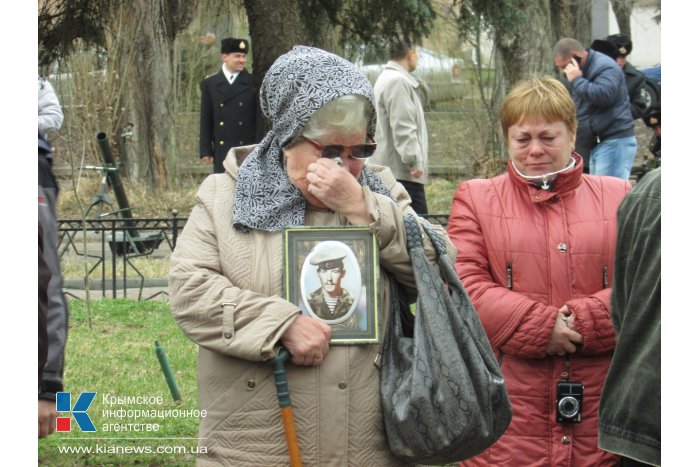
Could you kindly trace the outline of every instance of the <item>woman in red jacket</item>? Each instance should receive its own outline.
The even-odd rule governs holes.
[[[574,104],[566,88],[558,81],[550,77],[530,79],[517,85],[507,96],[499,114],[510,157],[506,173],[490,179],[461,182],[454,196],[447,230],[458,251],[456,267],[482,321],[503,371],[513,409],[513,420],[502,438],[479,456],[465,461],[462,465],[505,466],[602,466],[619,464],[618,457],[597,448],[598,403],[615,343],[615,335],[610,319],[610,296],[616,235],[616,210],[631,185],[617,178],[584,175],[581,157],[574,152],[577,124]]]

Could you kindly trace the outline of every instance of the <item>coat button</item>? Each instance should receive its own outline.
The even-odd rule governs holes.
[[[239,121],[239,126],[242,126],[243,124],[243,122],[241,121]]]
[[[533,197],[537,200],[540,200],[542,198],[540,194],[537,194]]]
[[[252,380],[248,380],[247,385],[248,388],[250,389],[254,389],[256,386],[256,381],[251,379]]]
[[[347,388],[347,384],[344,382],[342,382],[338,384],[338,387],[341,389],[345,389]]]
[[[220,107],[224,107],[224,104],[222,103],[220,103]]]
[[[239,145],[243,146],[241,145],[243,145],[243,141],[241,140],[239,140]]]
[[[562,436],[561,440],[564,445],[568,445],[570,444],[570,440],[568,436]]]
[[[225,144],[224,141],[220,141],[219,145],[220,144],[222,146]]]
[[[568,372],[562,372],[560,376],[560,380],[564,381],[568,380],[569,376]]]
[[[568,245],[565,243],[559,243],[557,247],[558,251],[562,252],[562,253],[567,251],[568,249]]]
[[[224,126],[224,122],[222,122],[224,121],[220,122],[220,126]]]
[[[243,105],[243,103],[241,102],[239,102],[239,106],[242,107]]]
[[[226,339],[230,339],[232,337],[232,333],[230,331],[226,331],[225,333],[224,331],[224,336]]]

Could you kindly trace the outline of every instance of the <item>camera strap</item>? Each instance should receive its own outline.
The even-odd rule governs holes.
[[[566,377],[562,377],[562,380],[567,381],[571,380],[570,379],[571,374],[570,369],[570,354],[566,353],[564,357],[564,366],[565,372],[562,374],[567,376]]]

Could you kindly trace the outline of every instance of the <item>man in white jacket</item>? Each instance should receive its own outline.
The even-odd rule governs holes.
[[[44,138],[49,130],[57,130],[61,127],[64,117],[60,104],[53,87],[49,81],[39,76],[38,79],[38,132]]]
[[[428,181],[428,139],[424,113],[419,92],[419,82],[411,73],[416,69],[419,58],[418,50],[415,46],[398,42],[390,47],[390,59],[375,83],[374,90],[377,107],[377,130],[376,134],[377,150],[370,159],[371,163],[388,166],[401,184],[406,188],[411,198],[411,207],[419,214],[428,214],[424,186]]]

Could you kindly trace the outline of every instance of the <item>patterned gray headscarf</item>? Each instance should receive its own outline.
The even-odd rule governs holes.
[[[251,229],[278,231],[289,226],[303,225],[306,201],[299,189],[292,184],[284,168],[282,148],[294,141],[301,135],[312,114],[324,105],[341,96],[355,94],[365,96],[372,105],[372,117],[367,129],[368,136],[374,137],[376,122],[376,112],[371,84],[358,68],[343,58],[317,48],[296,45],[291,51],[278,58],[268,71],[263,81],[260,94],[262,111],[272,122],[272,129],[240,167],[235,196],[234,228],[245,233]],[[364,166],[359,179],[359,184],[368,186],[372,191],[390,196],[388,187],[374,174]]]

